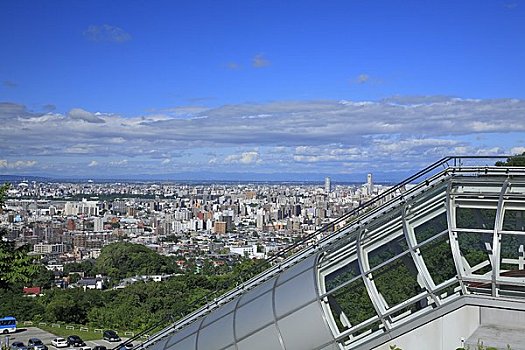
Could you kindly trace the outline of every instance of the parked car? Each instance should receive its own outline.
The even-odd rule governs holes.
[[[122,340],[114,330],[105,330],[103,333],[103,339],[108,341],[111,342],[117,342]]]
[[[106,347],[101,345],[96,345],[98,346],[94,346],[93,349],[94,350],[107,350],[107,349]]]
[[[34,350],[48,350],[48,347],[38,338],[30,338],[28,341],[28,348]]]
[[[88,346],[82,346],[78,349],[81,350],[92,350],[92,348]]]
[[[16,341],[11,343],[10,348],[12,350],[28,350],[26,346],[25,346],[23,342]]]
[[[67,341],[70,347],[71,346],[78,347],[86,345],[84,341],[77,335],[71,335],[67,337]]]
[[[51,342],[51,343],[54,347],[59,348],[68,347],[69,345],[68,341],[66,339],[59,337],[58,338],[54,338]]]

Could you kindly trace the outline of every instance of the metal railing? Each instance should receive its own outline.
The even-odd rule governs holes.
[[[428,176],[427,178],[447,168],[460,168],[465,165],[465,161],[508,159],[510,156],[447,156],[435,162],[402,181],[379,195],[365,202],[361,205],[296,242],[279,251],[253,268],[258,272],[261,267],[271,266],[261,272],[245,281],[236,287],[217,298],[218,290],[209,294],[193,303],[190,307],[201,305],[204,301],[206,304],[158,332],[143,343],[134,347],[134,349],[145,348],[154,344],[172,333],[185,327],[242,294],[266,281],[286,269],[305,259],[316,251],[309,246],[313,243],[319,241],[319,237],[328,232],[335,234],[342,230],[358,217],[376,206],[403,193],[407,185],[419,181],[424,181],[423,177]],[[152,332],[171,321],[174,317],[167,317],[121,344],[113,348],[113,350],[121,349],[125,345],[130,343]],[[324,236],[323,241],[331,236]],[[337,229],[340,224],[344,225]]]

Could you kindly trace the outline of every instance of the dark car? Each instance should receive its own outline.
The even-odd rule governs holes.
[[[108,341],[111,342],[116,342],[121,341],[121,339],[115,331],[111,330],[107,330],[103,332],[103,339]]]
[[[34,350],[48,350],[48,347],[38,338],[30,338],[28,342],[28,348]]]
[[[68,344],[71,346],[80,347],[78,346],[83,346],[87,345],[85,343],[79,336],[75,335],[71,335],[67,337]]]
[[[101,345],[97,345],[93,347],[93,350],[106,350],[108,349],[104,346]]]
[[[26,346],[25,346],[23,342],[16,341],[12,343],[11,344],[10,349],[13,350],[28,350]]]

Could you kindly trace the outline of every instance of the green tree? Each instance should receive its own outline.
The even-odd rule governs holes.
[[[515,155],[510,157],[505,161],[500,161],[496,162],[495,166],[525,166],[525,152],[524,152],[520,155]]]
[[[137,275],[168,274],[179,272],[174,258],[163,256],[146,247],[143,245],[124,242],[119,242],[105,246],[102,250],[100,256],[96,259],[95,270],[100,273],[103,273],[114,279],[120,279]]]
[[[49,321],[53,322],[57,322],[61,321],[63,322],[81,324],[85,323],[85,310],[82,310],[79,306],[79,299],[70,293],[65,292],[61,291],[61,292],[55,294],[53,300],[46,305],[46,317]]]
[[[4,290],[0,290],[0,315],[8,315],[13,316],[20,320],[37,320],[41,318],[44,313],[44,307],[39,303],[38,298],[25,297],[20,291]]]
[[[20,247],[16,247],[15,243],[6,239],[7,231],[1,228],[0,233],[0,289],[13,288],[21,284],[25,284],[31,282],[33,276],[35,276],[38,272],[38,266],[33,264],[33,259],[27,254],[30,248],[26,245]],[[0,185],[0,208],[3,208],[5,201],[7,191],[9,188],[9,184]]]
[[[64,274],[67,275],[72,272],[84,272],[84,275],[92,277],[95,276],[95,260],[87,259],[89,260],[84,260],[80,262],[78,262],[68,263],[64,265]]]
[[[34,278],[33,277],[32,284],[34,286],[40,287],[43,289],[48,289],[52,287],[54,282],[54,273],[46,268],[42,265],[38,265],[38,272]]]
[[[77,283],[81,278],[81,276],[77,273],[73,273],[69,275],[69,282],[72,284]]]

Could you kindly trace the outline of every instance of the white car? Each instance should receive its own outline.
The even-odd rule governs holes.
[[[54,338],[51,342],[51,344],[57,348],[59,348],[68,347],[69,345],[67,340],[63,338]]]
[[[82,346],[78,349],[81,350],[92,350],[92,348],[88,346]]]

